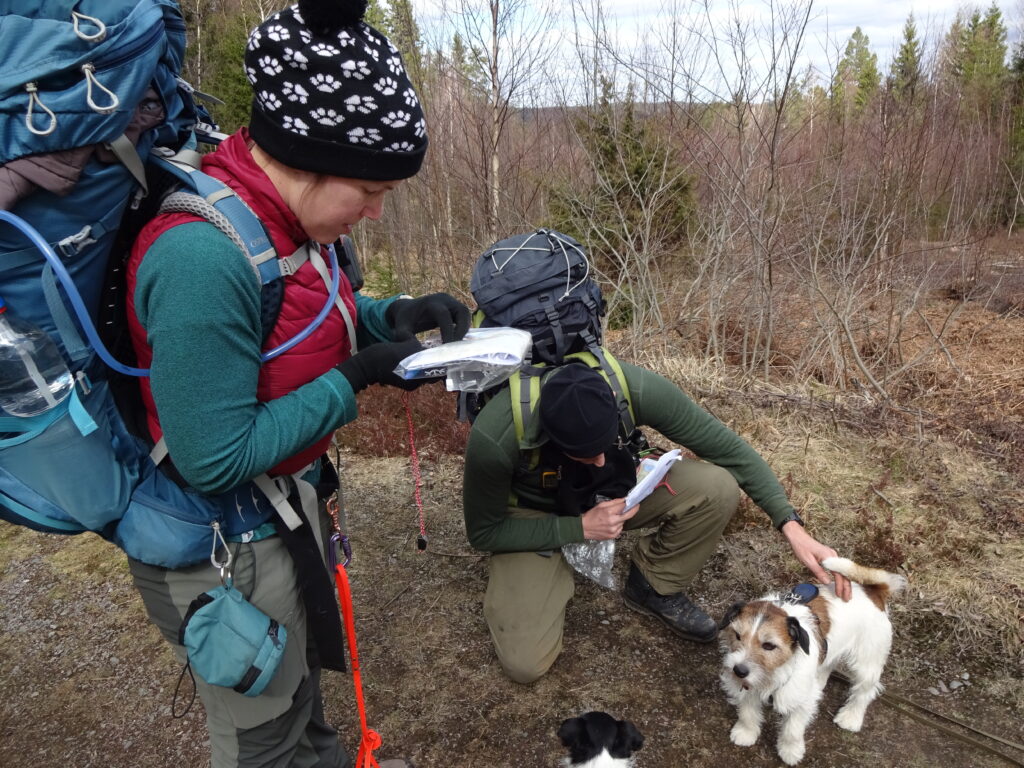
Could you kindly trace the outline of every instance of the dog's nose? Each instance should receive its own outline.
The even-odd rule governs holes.
[[[733,667],[734,674],[741,679],[746,678],[749,674],[749,670],[747,666],[742,664],[738,664]]]

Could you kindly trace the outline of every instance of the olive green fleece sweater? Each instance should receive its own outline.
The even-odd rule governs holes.
[[[195,222],[174,227],[158,238],[139,266],[135,291],[136,313],[152,349],[151,386],[170,455],[182,476],[200,492],[215,493],[231,490],[300,451],[330,431],[357,417],[356,398],[346,378],[334,368],[284,397],[263,403],[255,399],[261,352],[260,290],[254,282],[249,262],[224,234],[206,222]],[[356,294],[358,346],[391,340],[384,313],[394,299],[377,300]]]
[[[508,515],[508,504],[511,491],[523,495],[526,490],[514,481],[520,461],[520,449],[514,428],[509,391],[506,387],[484,407],[474,422],[466,452],[463,493],[465,522],[470,543],[478,550],[496,552],[551,550],[583,539],[581,517],[552,515],[541,518],[516,518]],[[729,471],[752,500],[777,524],[793,510],[775,474],[753,448],[664,377],[640,367],[621,363],[628,385],[637,424],[653,428],[670,440],[687,448],[703,459]],[[533,499],[530,506],[554,511],[554,492],[548,504]]]

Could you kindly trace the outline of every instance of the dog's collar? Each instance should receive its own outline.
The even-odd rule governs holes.
[[[780,602],[784,604],[799,605],[806,605],[818,596],[819,591],[817,586],[811,583],[804,582],[796,585],[791,589],[789,593],[782,597]],[[816,616],[811,611],[811,616],[814,620],[815,627],[819,636],[822,650],[823,657],[827,656],[828,648],[828,643],[827,639],[821,632],[821,628]]]
[[[805,582],[795,585],[788,594],[782,598],[782,602],[792,604],[806,604],[818,596],[818,588],[813,584]]]

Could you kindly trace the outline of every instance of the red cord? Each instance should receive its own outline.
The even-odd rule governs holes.
[[[415,441],[414,428],[410,405],[410,393],[406,391],[403,395],[403,402],[407,418],[409,437],[411,465],[414,479],[414,496],[418,512],[419,522],[419,537],[417,543],[417,548],[420,552],[425,551],[427,542],[425,523],[425,515],[421,495],[422,480],[419,461]]]
[[[380,768],[372,752],[382,746],[382,740],[379,734],[368,727],[367,723],[357,648],[351,590],[346,571],[342,565],[336,565],[335,570],[335,577],[350,655],[352,665],[353,681],[362,732],[362,737],[356,759],[355,768]]]

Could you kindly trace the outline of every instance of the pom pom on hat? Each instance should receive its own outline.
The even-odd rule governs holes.
[[[362,21],[368,6],[368,0],[298,0],[299,15],[309,29],[320,34],[328,34],[332,32],[336,32],[345,27],[352,27]]]

